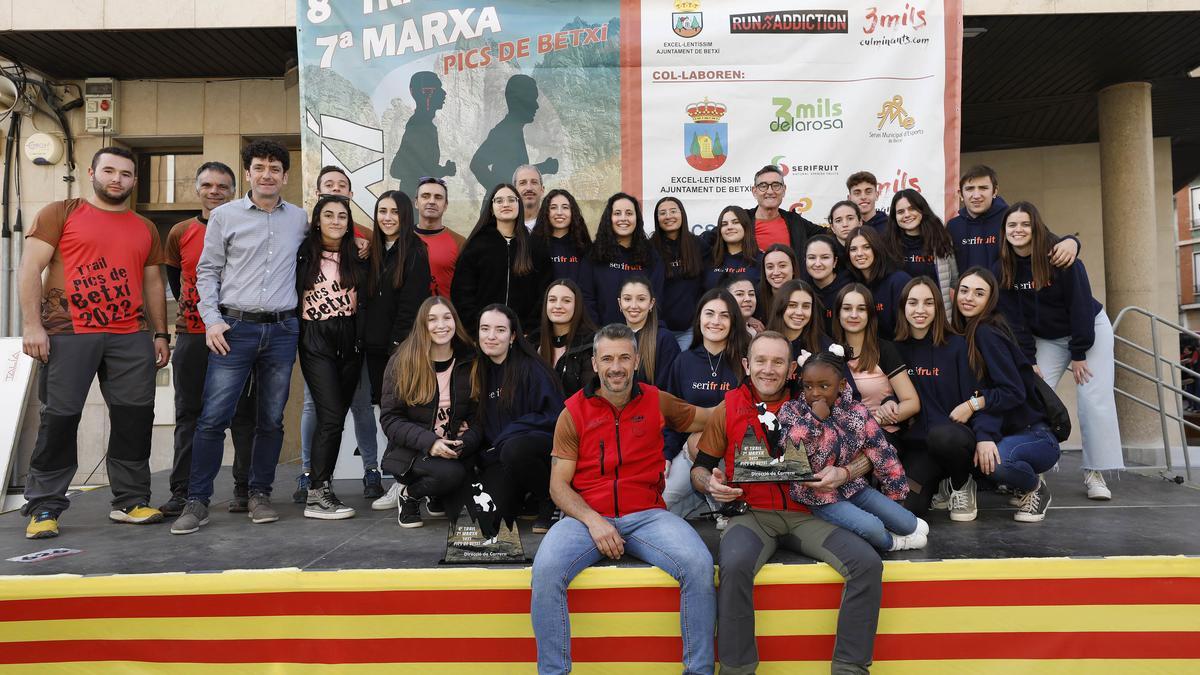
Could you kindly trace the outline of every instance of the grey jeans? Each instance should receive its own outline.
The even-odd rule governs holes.
[[[111,426],[106,459],[106,470],[113,494],[112,506],[118,510],[150,499],[149,461],[154,410],[155,380],[155,354],[152,338],[146,331],[128,334],[91,333],[50,336],[50,357],[39,373],[40,425],[24,493],[27,502],[21,512],[26,515],[47,510],[60,513],[70,506],[66,493],[77,471],[77,436],[79,422],[93,378],[98,377],[102,395],[108,406]]]

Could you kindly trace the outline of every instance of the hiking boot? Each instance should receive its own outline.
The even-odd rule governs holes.
[[[170,530],[171,534],[189,534],[197,531],[209,522],[208,513],[208,506],[198,499],[188,499],[181,514],[172,525]]]
[[[181,514],[183,509],[186,504],[186,494],[172,494],[168,501],[161,505],[158,510],[166,517],[176,517]]]
[[[311,480],[309,472],[305,472],[297,477],[297,489],[293,492],[292,501],[297,504],[305,504],[307,500],[307,496],[311,485]]]
[[[249,497],[248,490],[245,486],[235,485],[234,493],[234,497],[230,502],[227,510],[231,513],[244,513],[249,511]]]
[[[370,469],[365,472],[362,480],[363,484],[363,494],[364,498],[373,500],[381,497],[385,494],[382,485],[382,475],[377,469]]]
[[[25,537],[28,539],[43,539],[56,537],[59,535],[58,518],[58,514],[51,511],[42,511],[32,515],[25,531]]]
[[[428,514],[432,517],[442,517],[446,515],[444,503],[442,502],[441,498],[431,496],[426,498],[426,507]]]
[[[420,500],[409,497],[406,488],[402,486],[398,502],[399,505],[398,522],[401,528],[415,528],[422,527],[423,523],[420,512]]]
[[[328,520],[348,519],[356,515],[355,509],[346,505],[340,501],[327,482],[308,490],[304,516],[310,518]]]
[[[138,503],[122,509],[113,509],[109,515],[110,520],[121,523],[142,524],[149,524],[161,522],[163,519],[163,513],[159,510],[149,506],[144,503]]]
[[[373,501],[371,505],[371,509],[381,511],[396,508],[403,486],[401,483],[395,481],[384,495]]]
[[[1084,474],[1084,484],[1087,490],[1087,498],[1094,500],[1111,500],[1112,494],[1106,483],[1104,476],[1100,471],[1094,470],[1086,470]]]
[[[930,510],[948,510],[950,501],[951,483],[950,478],[945,478],[939,482],[937,491],[932,499]]]
[[[961,489],[955,489],[951,486],[949,505],[950,519],[957,522],[967,522],[975,520],[978,512],[977,503],[977,489],[973,477],[968,476],[967,481]]]
[[[1051,496],[1048,486],[1040,476],[1037,487],[1024,495],[1017,511],[1014,515],[1014,519],[1020,522],[1040,522],[1044,520],[1046,512],[1051,502]]]
[[[279,517],[277,511],[271,506],[270,497],[265,494],[255,494],[250,496],[247,501],[247,506],[248,516],[254,524],[260,524],[278,521]]]
[[[549,531],[556,519],[556,514],[557,508],[554,502],[549,498],[539,504],[539,510],[531,531],[536,534],[543,534]]]

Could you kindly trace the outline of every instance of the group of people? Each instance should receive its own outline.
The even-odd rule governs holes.
[[[1111,499],[1102,471],[1124,468],[1113,400],[1112,326],[1091,291],[1076,238],[1052,235],[1032,203],[1004,203],[995,171],[973,166],[959,181],[963,210],[945,226],[919,191],[901,189],[880,212],[875,176],[856,172],[822,227],[785,208],[783,171],[769,164],[753,176],[754,207],[726,206],[712,231],[693,234],[684,204],[671,196],[658,200],[649,237],[638,198],[621,192],[608,199],[593,237],[571,192],[545,189],[537,167],[526,165],[489,192],[466,239],[442,224],[450,196],[442,178],[420,178],[414,196],[393,189],[377,196],[371,228],[354,223],[350,178],[336,166],[321,169],[311,214],[281,199],[290,168],[288,150],[273,141],[254,141],[241,154],[247,193],[234,199],[235,171],[218,161],[202,164],[195,179],[202,215],[174,226],[162,247],[155,226],[127,208],[137,171],[129,151],[104,147],[91,160],[92,196],[50,204],[36,217],[19,273],[26,353],[41,361],[42,416],[25,494],[28,538],[56,537],[76,464],[76,433],[89,382],[97,375],[113,421],[107,458],[114,522],[151,523],[173,515],[172,534],[191,534],[206,525],[226,429],[233,428],[235,488],[229,508],[260,524],[279,520],[270,497],[283,436],[283,414],[297,353],[305,384],[301,474],[295,496],[306,517],[331,520],[355,516],[331,485],[346,414],[351,411],[364,466],[363,491],[374,509],[396,509],[400,527],[419,527],[469,485],[479,483],[506,517],[528,514],[544,538],[534,563],[532,615],[542,673],[570,670],[566,588],[583,567],[628,553],[663,568],[680,581],[685,671],[712,672],[714,621],[724,673],[755,671],[753,577],[779,545],[827,562],[846,578],[834,660],[841,672],[865,672],[870,660],[880,601],[881,552],[924,547],[931,510],[948,510],[951,522],[975,520],[977,481],[1011,492],[1017,522],[1044,520],[1052,496],[1041,476],[1059,461],[1059,441],[1050,428],[1037,377],[1053,386],[1069,369],[1078,387],[1085,489],[1091,499]],[[155,369],[174,364],[177,419],[170,499],[158,509],[150,506],[149,463]],[[815,474],[808,483],[732,483],[733,456],[745,442],[763,443],[776,458],[788,444],[804,448]],[[719,590],[713,590],[711,554],[685,519],[709,517],[722,529]],[[172,357],[160,264],[180,305]],[[377,452],[375,407],[388,446]]]

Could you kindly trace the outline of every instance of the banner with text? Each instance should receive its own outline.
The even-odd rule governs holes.
[[[877,176],[883,209],[897,189],[917,188],[935,204],[949,204],[957,171],[961,12],[960,0],[823,3],[824,8],[779,9],[783,3],[754,0],[571,1],[497,0],[483,6],[456,0],[298,0],[298,20],[304,185],[313,185],[320,165],[341,165],[353,179],[356,205],[370,215],[377,194],[397,187],[412,196],[420,177],[445,179],[449,193],[448,225],[462,232],[471,228],[485,192],[527,162],[541,168],[547,188],[564,187],[580,199],[592,225],[606,197],[622,188],[643,198],[647,210],[661,197],[675,195],[686,204],[695,230],[708,227],[726,204],[750,205],[752,175],[767,162],[782,166],[788,191],[783,204],[821,223],[833,203],[846,197],[845,178],[854,171],[869,170]]]

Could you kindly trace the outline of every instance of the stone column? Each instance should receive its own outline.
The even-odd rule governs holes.
[[[1112,319],[1126,306],[1137,306],[1158,314],[1155,277],[1160,262],[1157,258],[1157,244],[1151,101],[1151,85],[1146,82],[1132,82],[1109,86],[1099,92],[1099,133],[1103,239],[1107,298],[1104,304]],[[1162,448],[1162,433],[1158,415],[1118,394],[1117,405],[1123,443],[1126,448]],[[1118,367],[1116,375],[1116,387],[1157,404],[1156,386]],[[1150,349],[1151,337],[1148,321],[1141,316],[1127,316],[1117,334]],[[1153,359],[1117,342],[1116,358],[1148,373],[1154,373]],[[1176,334],[1159,330],[1160,346],[1175,351]]]

